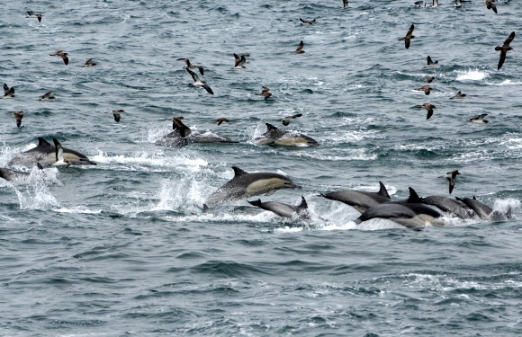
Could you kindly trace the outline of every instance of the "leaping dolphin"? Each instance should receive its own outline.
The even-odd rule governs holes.
[[[339,201],[353,207],[358,211],[362,213],[370,208],[379,204],[385,203],[390,201],[390,197],[388,193],[386,188],[382,182],[379,182],[380,186],[380,190],[377,192],[370,192],[354,190],[344,190],[336,191],[324,194],[319,195],[327,199]]]
[[[207,205],[212,205],[247,198],[258,195],[264,194],[267,196],[274,194],[278,189],[293,188],[302,188],[294,183],[291,179],[283,175],[270,172],[264,172],[248,173],[233,165],[232,169],[234,170],[235,176],[207,198],[203,206],[204,210],[208,209]]]
[[[275,145],[291,147],[295,147],[316,146],[320,144],[317,141],[310,137],[295,131],[288,131],[279,129],[271,124],[266,123],[267,131],[259,137],[257,137],[251,141],[255,143],[261,145]]]
[[[511,217],[511,209],[505,214],[498,211],[495,211],[490,207],[478,201],[475,196],[472,199],[468,198],[456,198],[466,204],[469,207],[483,220],[496,221],[501,221]]]
[[[266,210],[270,211],[282,217],[288,218],[292,218],[296,216],[300,218],[308,218],[308,208],[307,203],[304,197],[301,197],[301,203],[297,206],[295,206],[283,203],[270,201],[262,203],[260,199],[252,201],[247,201],[252,205],[260,208]]]
[[[12,159],[8,166],[15,166],[19,165],[24,166],[31,166],[39,163],[43,166],[52,166],[56,161],[56,147],[52,145],[40,137],[38,145],[34,148],[24,152]],[[98,165],[94,162],[90,161],[88,157],[76,151],[67,148],[63,148],[63,158],[72,165]]]

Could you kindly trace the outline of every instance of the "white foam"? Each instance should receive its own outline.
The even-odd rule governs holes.
[[[487,74],[489,73],[476,69],[474,70],[469,70],[464,72],[462,71],[456,71],[458,75],[457,76],[456,80],[459,81],[478,81],[482,80],[489,75]]]
[[[82,214],[98,214],[102,212],[102,210],[100,209],[91,210],[84,206],[75,206],[70,208],[64,207],[52,209],[55,211],[59,213],[63,213]]]

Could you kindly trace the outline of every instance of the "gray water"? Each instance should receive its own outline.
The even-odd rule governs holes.
[[[520,37],[516,37],[502,69],[497,71],[499,53],[493,49],[520,27],[522,10],[516,1],[497,3],[499,15],[487,10],[483,1],[471,1],[459,10],[448,0],[437,8],[416,8],[412,1],[353,0],[343,11],[341,1],[111,1],[9,1],[0,12],[1,81],[16,88],[17,98],[0,101],[4,119],[0,126],[0,167],[37,144],[37,137],[56,138],[65,146],[84,153],[99,165],[44,170],[12,168],[32,173],[25,185],[0,180],[0,336],[373,336],[520,336],[522,332],[522,225],[519,205],[522,198],[520,160],[522,149]],[[346,188],[375,191],[383,180],[394,200],[407,197],[410,185],[421,195],[448,195],[448,182],[440,176],[456,168],[461,172],[452,196],[473,197],[498,210],[514,209],[514,219],[497,222],[445,218],[446,226],[412,231],[385,219],[354,225],[359,213],[348,205],[324,199],[317,194]],[[284,173],[304,188],[283,190],[260,199],[297,204],[303,195],[308,201],[311,220],[286,220],[251,206],[244,200],[214,207],[208,214],[200,212],[204,200],[233,176],[232,165],[250,172],[262,171]],[[173,129],[169,117],[181,115],[191,129],[216,131],[237,140],[239,144],[193,144],[177,149],[154,144]],[[293,149],[255,145],[251,140],[266,130],[265,123],[304,133],[318,141],[321,146]],[[187,86],[192,81],[179,57],[187,57],[205,68],[205,78],[215,94]],[[430,96],[414,90],[428,74],[436,76]],[[251,53],[245,69],[233,69],[234,54]],[[408,51],[400,40],[413,22],[415,36]],[[417,105],[427,102],[438,106],[431,120]],[[299,113],[304,115],[285,128],[276,119]],[[487,112],[488,125],[469,124],[470,117]],[[23,128],[17,129],[12,112],[24,109]],[[70,55],[67,67],[60,58],[48,56],[61,48]],[[51,89],[57,100],[39,103],[36,99]],[[24,17],[28,10],[44,13],[42,22]],[[114,109],[125,109],[119,124],[107,113]],[[264,85],[274,94],[266,101],[258,95]],[[80,67],[91,56],[98,65],[89,69]],[[460,90],[468,95],[463,100],[448,100]],[[313,26],[301,25],[298,18],[318,20]],[[231,124],[211,124],[218,117],[227,117]],[[425,68],[427,55],[441,65]],[[302,39],[305,54],[292,53]]]

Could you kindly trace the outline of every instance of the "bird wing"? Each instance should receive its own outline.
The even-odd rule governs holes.
[[[501,50],[500,57],[498,65],[498,70],[500,70],[502,66],[503,65],[506,58],[506,52],[503,50]]]
[[[304,45],[303,41],[301,41],[296,50],[296,52],[298,52],[302,51],[302,50],[304,46]]]
[[[509,45],[513,40],[515,37],[515,32],[513,31],[505,41],[504,44],[505,45],[509,46]]]
[[[404,39],[405,43],[405,47],[407,50],[410,46],[410,38],[406,38]]]
[[[8,88],[7,84],[4,83],[3,87],[4,91],[4,96],[8,94],[9,92],[9,86]]]
[[[429,65],[433,65],[433,62],[430,56],[428,56],[427,59],[427,64]]]
[[[191,70],[187,68],[186,70],[192,77],[194,82],[200,81],[200,80],[197,74],[192,71]]]
[[[204,75],[204,70],[202,66],[197,66],[197,68],[198,68],[201,75]]]
[[[203,84],[203,88],[205,88],[205,89],[208,93],[213,95],[214,94],[212,90],[209,86],[205,84],[204,86]]]
[[[407,36],[411,36],[414,30],[414,24],[412,24],[409,29],[406,35]]]

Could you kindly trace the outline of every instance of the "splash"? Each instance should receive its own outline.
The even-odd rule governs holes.
[[[488,76],[489,75],[485,72],[476,69],[474,70],[470,70],[465,72],[459,71],[457,71],[458,75],[456,79],[458,81],[478,81],[482,80]]]

